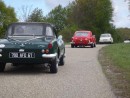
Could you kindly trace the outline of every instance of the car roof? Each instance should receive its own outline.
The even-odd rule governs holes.
[[[100,35],[108,35],[106,34],[111,35],[110,33],[109,33],[104,33]]]
[[[40,24],[45,25],[49,25],[53,27],[56,25],[50,23],[44,22],[15,22],[10,24],[11,25],[24,24]]]
[[[75,32],[90,32],[92,31],[84,30],[80,30],[78,31]]]

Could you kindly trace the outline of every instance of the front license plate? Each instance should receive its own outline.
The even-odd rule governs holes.
[[[31,52],[13,52],[9,53],[9,58],[35,58],[35,53]]]
[[[107,39],[102,40],[105,41],[107,41]]]

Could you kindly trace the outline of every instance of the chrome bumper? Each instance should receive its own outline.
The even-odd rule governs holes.
[[[57,55],[57,53],[53,54],[43,54],[42,57],[45,58],[55,58]]]
[[[75,42],[70,42],[70,44],[75,44]]]

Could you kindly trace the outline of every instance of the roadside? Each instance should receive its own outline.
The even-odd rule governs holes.
[[[100,63],[101,63],[102,67],[103,70],[107,78],[112,86],[113,90],[113,91],[117,97],[118,98],[130,98],[130,68],[129,64],[130,65],[129,61],[130,61],[129,59],[130,53],[129,54],[130,45],[126,44],[115,44],[117,45],[113,44],[115,45],[110,45],[102,48],[99,52],[98,58]]]

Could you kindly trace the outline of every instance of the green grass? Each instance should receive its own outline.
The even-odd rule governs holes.
[[[104,47],[99,51],[99,55],[98,58],[102,66],[103,70],[106,75],[106,76],[110,82],[110,85],[111,83],[113,90],[114,88],[113,92],[114,90],[115,95],[120,96],[122,98],[130,98],[130,44],[127,44],[121,43],[119,44],[115,44],[109,45],[105,47]]]
[[[111,59],[115,66],[117,66],[127,71],[130,71],[130,44],[126,44],[122,43],[123,44],[115,44],[104,47],[105,55],[106,55]]]

